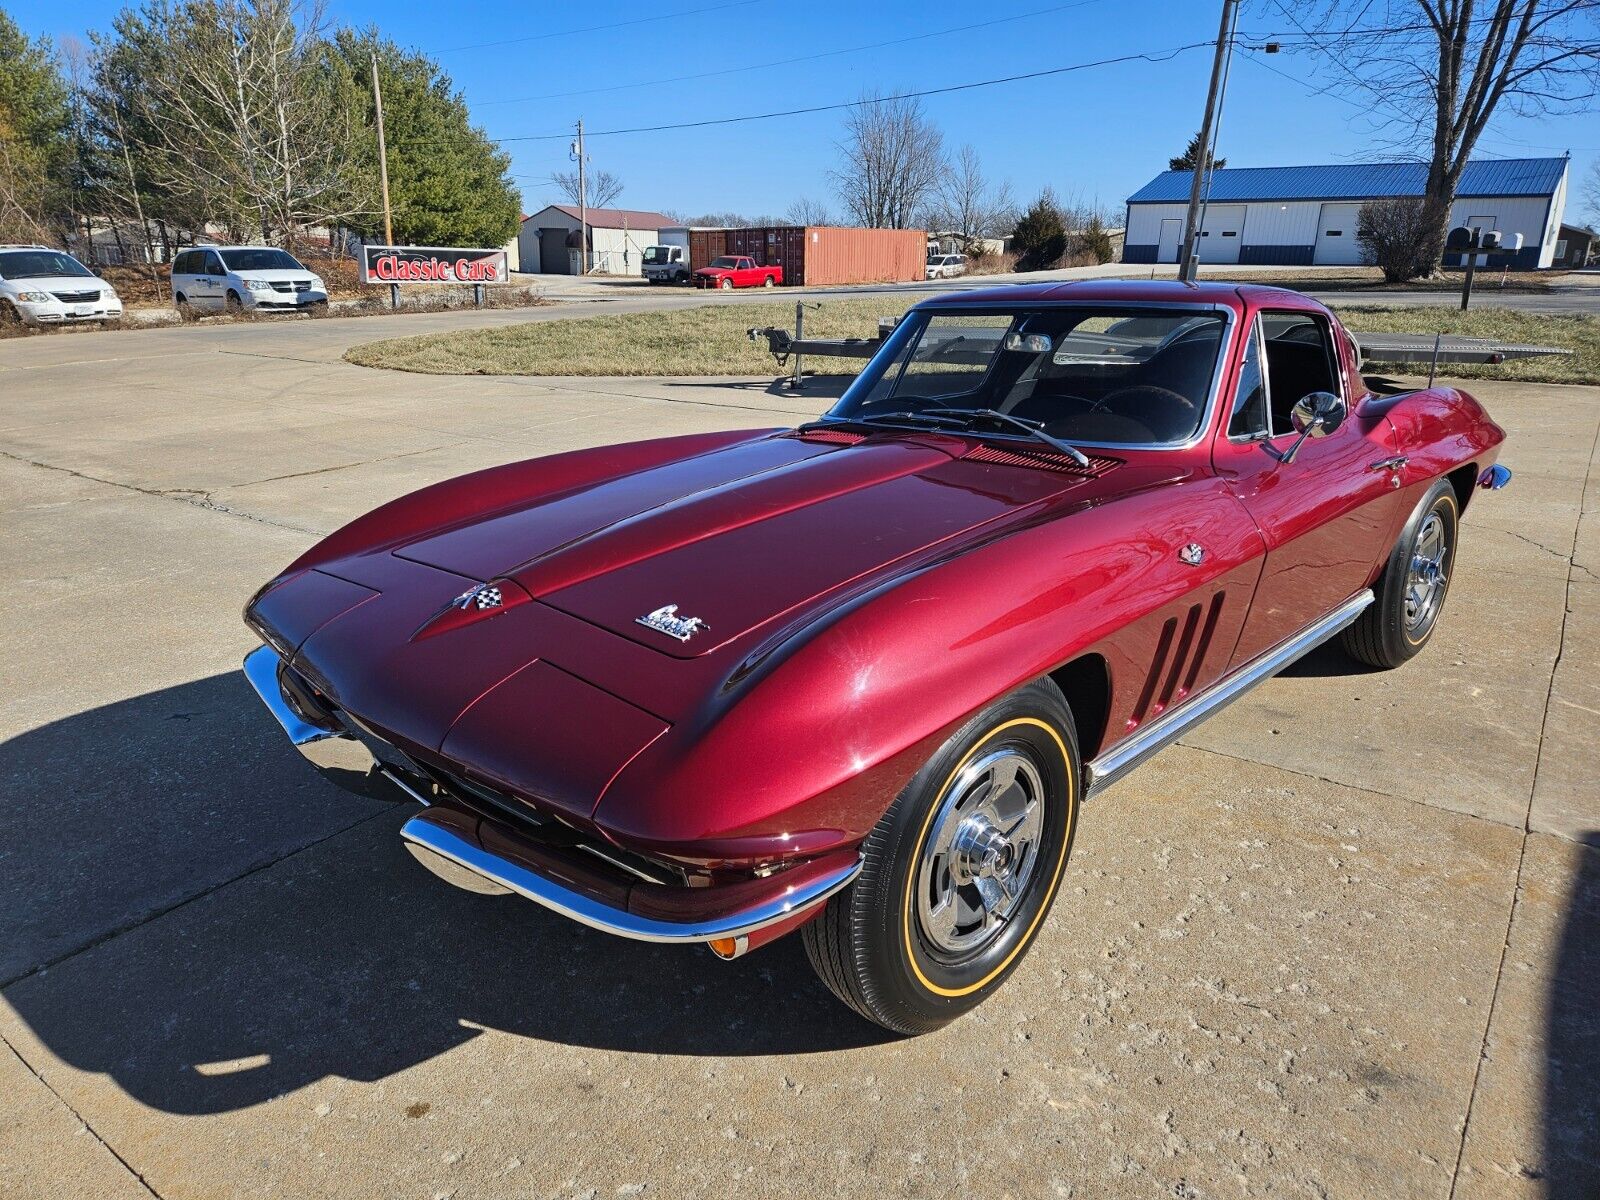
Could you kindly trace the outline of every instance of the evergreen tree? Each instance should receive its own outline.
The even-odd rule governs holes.
[[[1012,237],[1012,248],[1017,257],[1016,267],[1020,271],[1046,270],[1054,267],[1065,254],[1067,241],[1064,221],[1058,204],[1050,191],[1046,190],[1019,219]]]
[[[467,105],[435,61],[420,53],[403,49],[370,28],[361,32],[342,28],[335,36],[336,53],[349,77],[360,120],[373,132],[358,147],[361,170],[377,184],[378,168],[373,102],[370,84],[371,56],[376,53],[383,104],[394,237],[401,244],[499,247],[514,238],[520,225],[521,197],[507,174],[511,160],[480,130],[472,126]],[[383,239],[382,209],[347,223],[369,239]]]
[[[1201,157],[1200,136],[1197,132],[1190,140],[1181,156],[1169,159],[1169,170],[1194,170]],[[1213,158],[1212,163],[1212,169],[1220,170],[1225,167],[1227,160],[1223,158]]]
[[[49,40],[31,41],[4,11],[0,9],[0,241],[54,240],[71,229],[71,183],[74,148],[69,92],[61,76]]]

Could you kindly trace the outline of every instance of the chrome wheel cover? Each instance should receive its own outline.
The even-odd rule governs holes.
[[[916,916],[921,933],[937,951],[953,956],[966,956],[998,938],[1035,876],[1043,824],[1044,781],[1036,763],[1023,748],[1008,745],[986,753],[964,768],[938,799],[934,818],[917,867]]]
[[[1405,621],[1408,632],[1413,633],[1428,627],[1441,606],[1448,582],[1445,563],[1449,548],[1446,538],[1444,520],[1438,512],[1430,512],[1418,532],[1413,550],[1404,598]]]

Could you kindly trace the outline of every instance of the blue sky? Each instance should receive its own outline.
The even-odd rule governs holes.
[[[589,4],[417,3],[412,0],[329,0],[332,20],[355,25],[378,24],[388,36],[434,55],[465,95],[479,124],[498,139],[557,134],[556,140],[506,140],[529,212],[559,198],[545,179],[569,166],[566,135],[578,117],[594,131],[743,115],[846,101],[868,88],[920,90],[1214,40],[1219,6],[1214,0],[1007,0],[985,6],[944,0],[819,1],[802,7],[780,0],[602,0]],[[1199,125],[1212,51],[1202,47],[1159,62],[1131,62],[927,98],[924,104],[952,147],[972,143],[993,180],[1009,180],[1021,200],[1049,184],[1060,194],[1115,206],[1162,168]],[[590,139],[591,163],[623,178],[623,206],[690,213],[728,210],[779,214],[800,195],[835,201],[825,175],[835,160],[842,113],[828,112],[732,125]],[[1378,138],[1362,104],[1320,90],[1341,77],[1325,55],[1236,55],[1218,151],[1236,166],[1346,161],[1374,155]],[[1536,157],[1573,151],[1575,185],[1600,153],[1600,119],[1596,115],[1528,120],[1505,114],[1480,144],[1481,157]],[[120,3],[25,0],[6,6],[27,32],[61,38],[107,28]],[[1240,30],[1259,37],[1294,32],[1270,3],[1249,4]],[[916,40],[777,66],[779,61],[912,37]],[[623,86],[711,71],[731,72],[689,81]],[[1577,185],[1568,217],[1583,208]]]

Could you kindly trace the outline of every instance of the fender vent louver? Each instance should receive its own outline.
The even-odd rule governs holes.
[[[1085,468],[1066,456],[1047,450],[1009,450],[987,445],[978,445],[963,456],[964,460],[1054,470],[1089,478],[1096,478],[1121,465],[1121,460],[1102,456],[1089,455],[1089,466]]]
[[[809,430],[795,430],[779,435],[786,438],[844,445],[853,445],[865,440],[867,435],[861,433],[843,430],[813,429]]]
[[[1149,671],[1128,723],[1130,729],[1187,697],[1193,689],[1210,647],[1224,602],[1224,592],[1218,591],[1204,608],[1204,617],[1202,622],[1202,605],[1194,604],[1182,615],[1168,618],[1163,625]]]

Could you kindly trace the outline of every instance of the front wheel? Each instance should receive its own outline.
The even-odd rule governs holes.
[[[1375,599],[1341,637],[1346,650],[1363,663],[1383,670],[1399,666],[1419,653],[1431,638],[1446,599],[1458,536],[1459,506],[1455,492],[1448,482],[1440,479],[1425,494],[1405,526],[1375,589]]]
[[[845,1003],[873,1022],[904,1035],[932,1031],[977,1006],[999,987],[1019,963],[1037,934],[1059,888],[1075,831],[1081,774],[1072,718],[1060,691],[1047,680],[1028,684],[990,705],[947,741],[909,783],[865,841],[863,870],[849,889],[835,897],[802,931],[808,956],[823,982]]]
[[[236,317],[243,314],[243,306],[241,298],[237,292],[231,289],[226,293],[225,309],[228,314]]]
[[[734,286],[733,280],[728,277],[724,277],[719,284],[720,290],[732,290]]]

